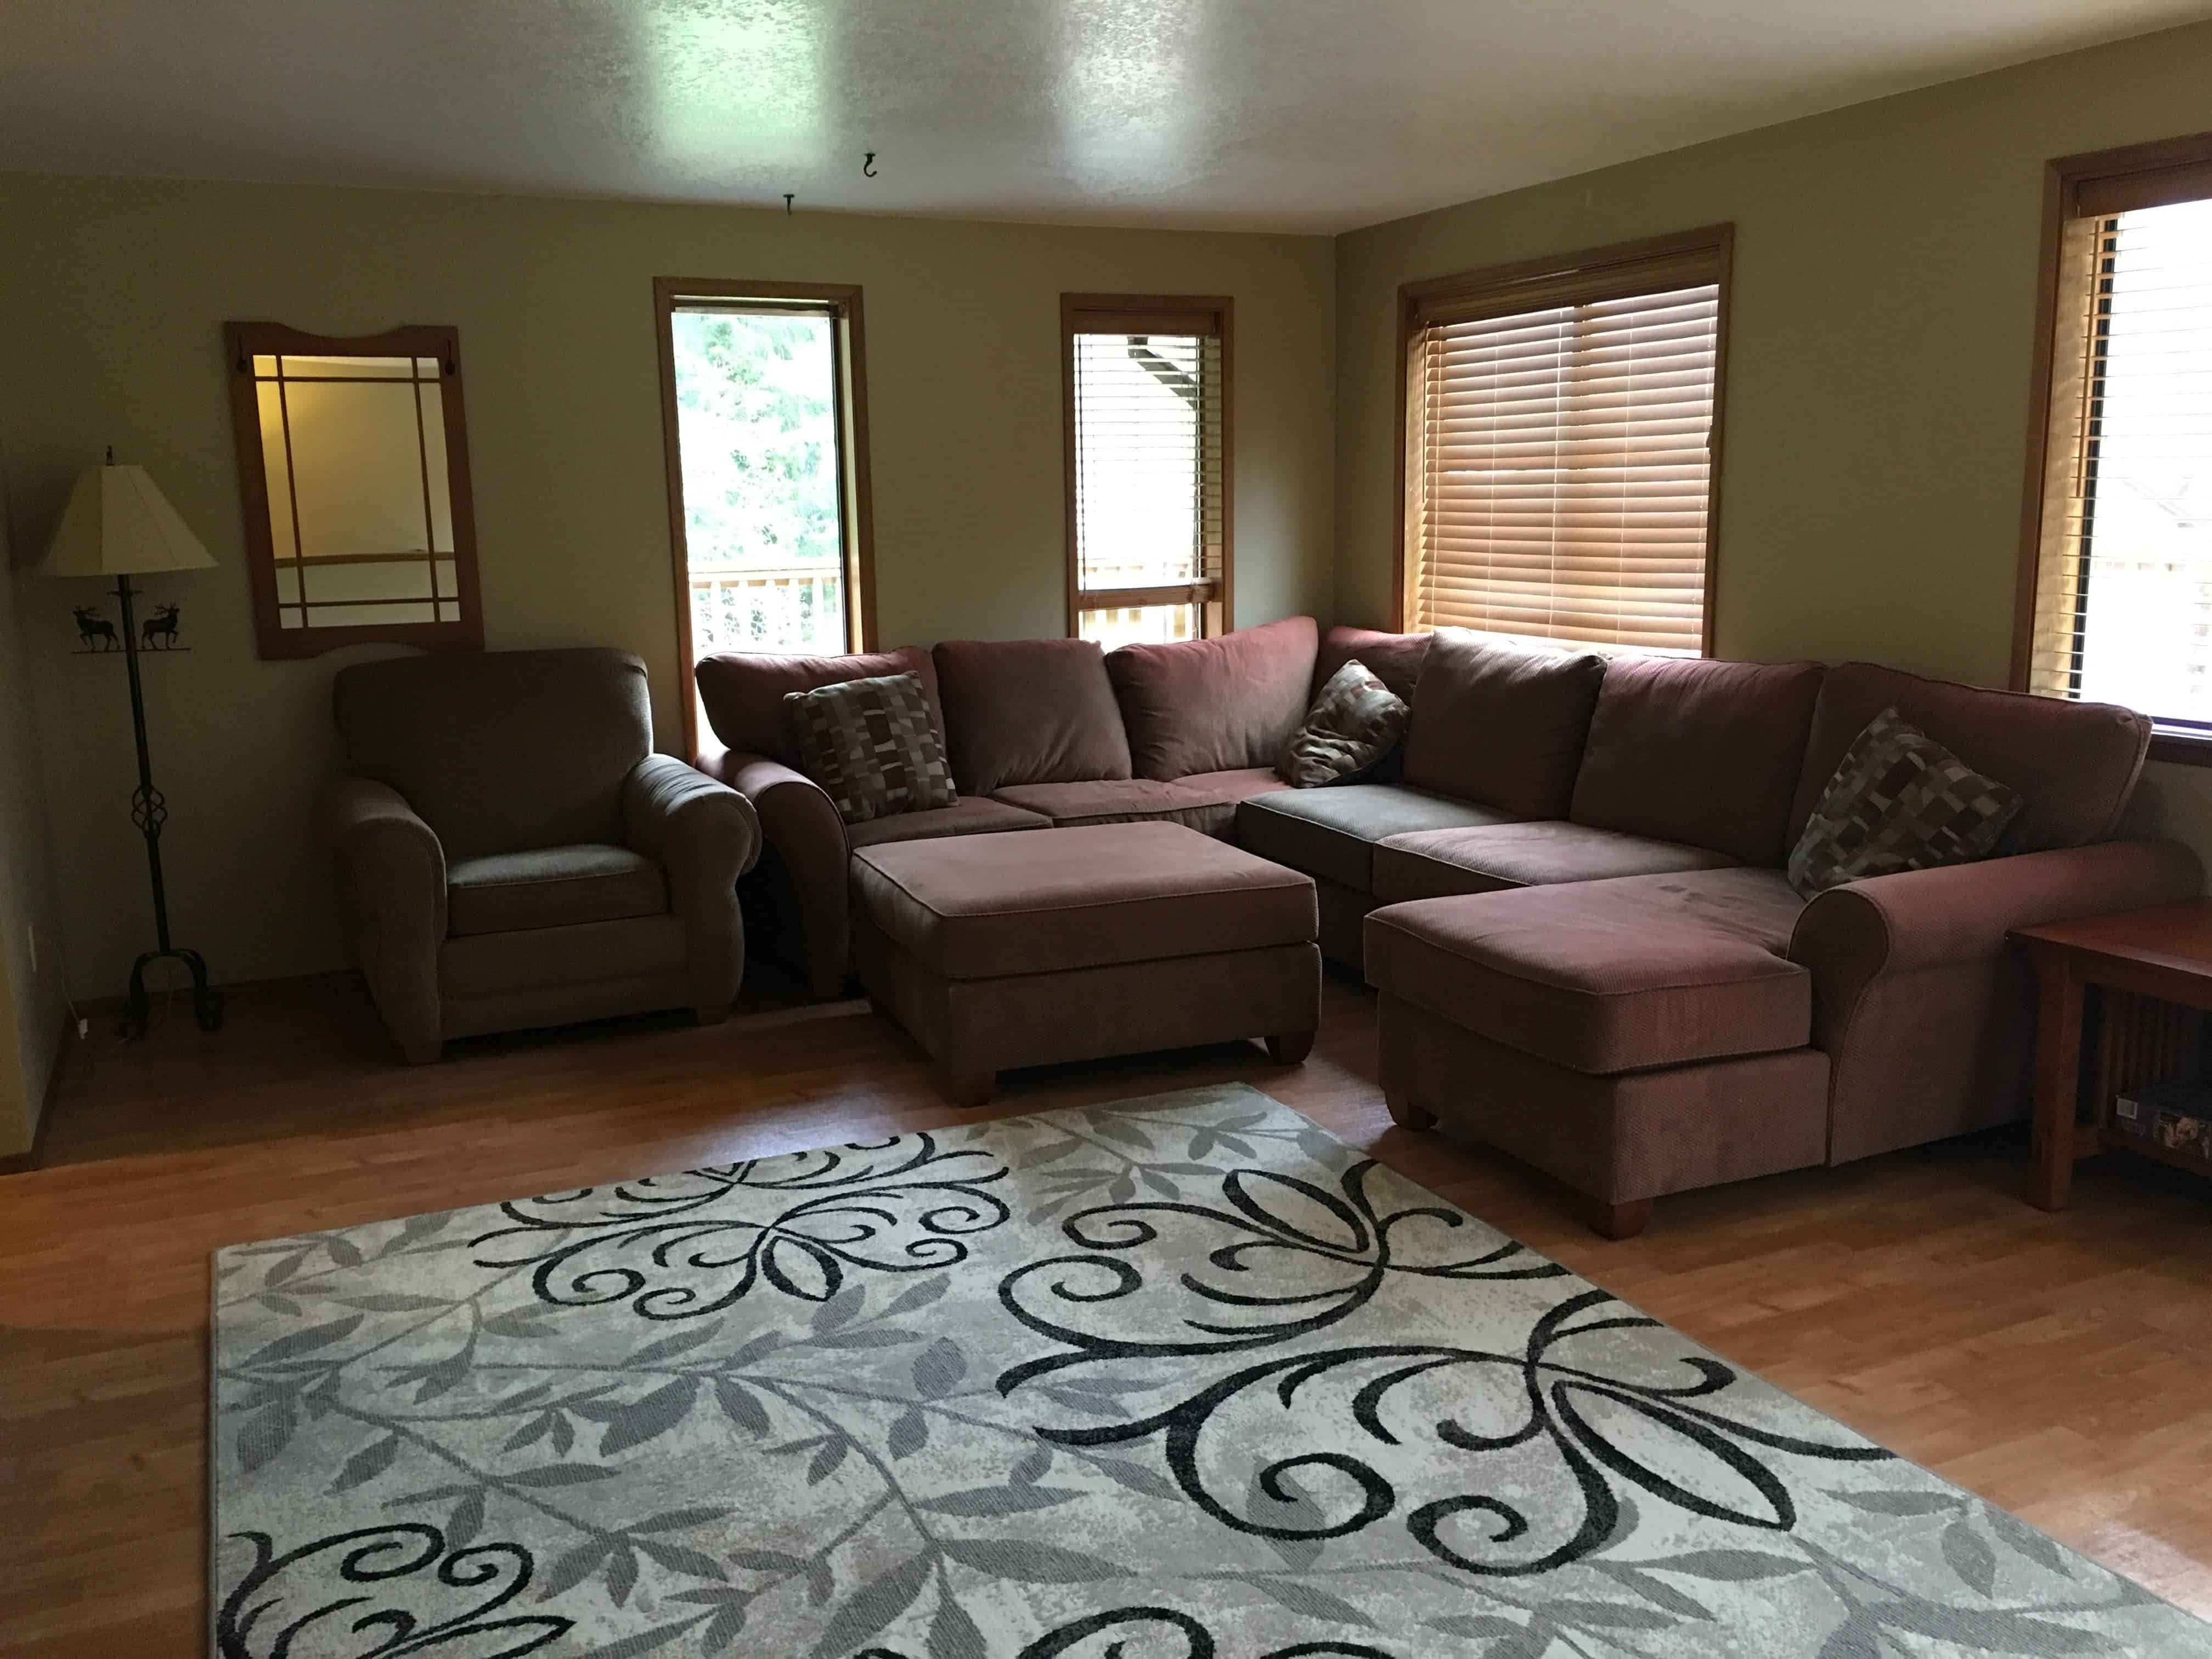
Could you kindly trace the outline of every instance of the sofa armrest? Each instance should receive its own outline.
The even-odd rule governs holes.
[[[1790,949],[1790,959],[1847,985],[1880,974],[1994,959],[2003,951],[2008,933],[2015,928],[2151,906],[2194,896],[2200,889],[2203,869],[2194,854],[2176,842],[2115,842],[1853,881],[1815,896],[1798,919]]]
[[[351,917],[358,953],[374,1001],[393,1041],[412,1058],[434,1051],[441,1038],[436,955],[447,927],[447,866],[439,837],[394,789],[370,780],[343,777],[325,787],[315,803],[314,824],[318,842],[335,864]]]
[[[702,752],[699,765],[750,799],[758,813],[763,841],[774,850],[800,937],[803,965],[814,995],[825,1000],[840,994],[849,972],[850,920],[847,869],[849,850],[844,823],[834,804],[818,785],[783,763],[749,751],[712,749]]]

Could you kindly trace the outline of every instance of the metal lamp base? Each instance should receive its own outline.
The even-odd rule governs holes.
[[[136,1040],[146,1035],[149,1021],[149,996],[143,980],[148,964],[167,957],[184,963],[192,977],[194,1009],[198,1024],[202,1030],[212,1032],[221,1027],[225,1000],[223,993],[210,987],[207,967],[198,951],[182,948],[168,948],[143,953],[136,959],[131,975],[120,1034],[127,1040]]]

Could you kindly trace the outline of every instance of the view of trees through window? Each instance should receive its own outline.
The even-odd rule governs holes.
[[[819,313],[744,311],[702,307],[675,309],[671,319],[693,641],[696,654],[732,651],[841,653],[847,649],[836,322]]]

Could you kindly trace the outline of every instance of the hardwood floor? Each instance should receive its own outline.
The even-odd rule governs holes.
[[[0,1492],[9,1540],[0,1551],[0,1650],[18,1659],[199,1654],[204,1639],[207,1254],[222,1244],[522,1195],[617,1177],[961,1121],[914,1045],[858,1002],[813,1008],[757,985],[735,1023],[701,1030],[678,1017],[620,1022],[579,1033],[456,1042],[441,1065],[407,1069],[392,1060],[358,985],[349,979],[240,990],[222,1033],[203,1037],[181,1005],[160,1008],[152,1039],[128,1048],[98,1030],[64,1089],[40,1171],[0,1178]],[[1642,1238],[1609,1244],[1562,1217],[1539,1177],[1490,1153],[1393,1126],[1373,1081],[1374,1000],[1354,981],[1331,977],[1320,1042],[1303,1067],[1276,1066],[1256,1044],[1006,1074],[992,1117],[1239,1078],[1743,1364],[2198,1613],[2212,1613],[2212,1219],[2203,1193],[2161,1170],[2101,1160],[2082,1166],[2073,1209],[2045,1215],[2021,1202],[2026,1136],[2011,1133],[1662,1201]]]

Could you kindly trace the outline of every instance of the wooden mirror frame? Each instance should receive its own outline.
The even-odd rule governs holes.
[[[267,321],[232,321],[224,325],[248,569],[252,586],[258,653],[264,659],[301,659],[362,642],[399,643],[426,649],[482,650],[484,641],[457,327],[413,325],[363,337],[324,337]],[[440,386],[459,617],[457,620],[289,628],[282,626],[276,552],[270,529],[269,488],[253,359],[258,356],[294,355],[372,357],[436,357],[441,364]]]

